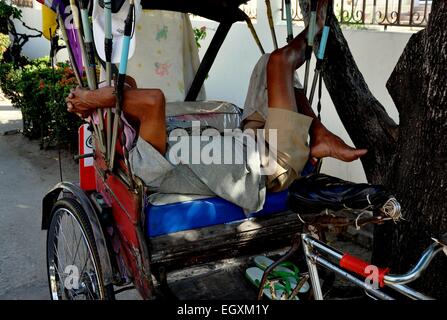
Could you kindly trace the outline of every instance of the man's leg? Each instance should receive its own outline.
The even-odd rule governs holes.
[[[304,64],[305,60],[305,53],[307,41],[308,28],[306,28],[285,46],[272,52],[267,67],[267,76],[268,104],[269,108],[279,108],[286,109],[297,112],[297,104],[295,92],[293,85],[294,71]],[[323,28],[326,12],[328,0],[319,0],[317,7],[317,18],[315,30],[316,34],[320,34]]]
[[[304,30],[287,45],[280,49],[276,50],[272,53],[268,62],[267,69],[268,107],[272,109],[282,109],[290,111],[298,112],[314,119],[309,130],[310,140],[310,156],[318,158],[329,157],[333,157],[345,161],[353,161],[368,152],[364,149],[355,149],[348,146],[337,136],[333,134],[324,127],[314,113],[303,91],[293,87],[293,79],[295,71],[298,68],[305,62],[305,50],[306,46],[307,30]],[[324,1],[319,3],[319,14],[316,30],[318,34],[321,29],[323,24],[325,7]]]
[[[305,96],[303,90],[295,89],[295,95],[297,108],[299,113],[312,117],[313,121],[309,131],[310,139],[310,156],[317,158],[332,157],[346,162],[353,161],[367,153],[367,149],[355,149],[349,146],[340,138],[329,131],[316,116],[311,107],[308,100]]]

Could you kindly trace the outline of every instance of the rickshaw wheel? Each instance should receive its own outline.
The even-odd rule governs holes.
[[[52,210],[51,221],[47,236],[47,267],[50,293],[53,300],[112,300],[115,298],[113,285],[104,285],[98,253],[93,235],[91,226],[84,210],[76,200],[69,198],[62,198],[55,203]]]

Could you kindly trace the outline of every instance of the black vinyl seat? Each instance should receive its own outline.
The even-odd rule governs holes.
[[[324,174],[312,174],[295,181],[289,188],[289,208],[297,212],[306,214],[319,213],[327,209],[337,211],[346,208],[358,210],[369,207],[372,209],[380,209],[389,199],[393,197],[383,186],[364,183],[354,183]]]

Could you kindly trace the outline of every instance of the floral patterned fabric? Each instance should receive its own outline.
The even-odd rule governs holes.
[[[191,23],[187,14],[175,12],[155,10],[144,10],[135,27],[136,36],[137,40],[135,53],[129,61],[128,68],[128,74],[132,76],[136,81],[139,88],[160,88],[164,93],[167,101],[183,101],[194,78],[194,77],[200,63],[198,52]],[[203,90],[197,100],[204,100],[205,98]]]

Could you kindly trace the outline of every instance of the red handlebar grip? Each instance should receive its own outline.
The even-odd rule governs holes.
[[[339,264],[340,266],[365,278],[371,275],[373,271],[366,268],[372,265],[354,256],[345,253],[340,260]],[[384,287],[384,276],[389,272],[389,268],[380,268],[376,267],[378,271],[378,280],[380,287]]]
[[[339,265],[340,263],[340,266],[361,276],[365,277],[369,275],[369,274],[365,273],[365,269],[369,264],[366,262],[354,256],[345,253],[341,259]]]

